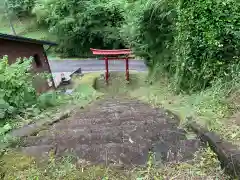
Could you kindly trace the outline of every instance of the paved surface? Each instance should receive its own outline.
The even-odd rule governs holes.
[[[182,161],[193,158],[193,154],[200,147],[200,141],[197,139],[187,139],[186,132],[182,129],[178,128],[179,123],[179,119],[170,113],[158,108],[153,108],[149,105],[136,100],[120,96],[118,97],[107,97],[82,110],[76,110],[71,117],[56,123],[35,135],[26,138],[21,148],[24,153],[38,157],[45,157],[49,152],[53,152],[57,157],[61,157],[70,153],[78,157],[79,163],[87,162],[91,164],[104,164],[120,166],[144,165],[148,158],[149,151],[155,152],[157,162],[161,163],[163,162]]]
[[[62,72],[67,77],[80,68],[81,68],[82,72],[83,73],[96,72],[105,70],[105,65],[103,60],[89,59],[87,60],[49,60],[49,62],[53,77],[55,86],[58,87],[61,81],[61,76]],[[139,72],[146,71],[147,71],[147,68],[142,60],[129,60],[129,66],[130,70],[134,70]],[[109,61],[109,70],[112,71],[125,71],[125,61],[123,60],[111,60],[113,61]]]
[[[49,61],[51,69],[53,73],[62,72],[73,72],[79,68],[81,68],[83,72],[87,72],[104,71],[105,69],[104,61],[102,60],[88,59],[90,60],[51,60]],[[140,60],[129,60],[129,66],[130,70],[142,71],[146,71],[147,69],[144,63],[144,61]],[[114,61],[109,61],[109,69],[115,71],[125,71],[125,61],[119,60],[112,60]]]

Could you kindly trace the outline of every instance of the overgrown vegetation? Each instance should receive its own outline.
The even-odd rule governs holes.
[[[153,71],[155,67],[159,65],[169,72],[171,72],[170,67],[171,60],[172,54],[172,46],[174,38],[174,26],[176,15],[175,4],[171,1],[165,1],[161,0],[159,1],[149,1],[145,2],[141,1],[135,1],[134,3],[130,3],[127,7],[126,15],[126,20],[122,28],[121,32],[121,36],[127,45],[128,44],[138,56],[143,56],[151,72]]]
[[[224,83],[233,80],[235,73],[239,73],[239,51],[240,41],[239,30],[240,10],[239,12],[240,3],[234,0],[228,1],[212,1],[210,0],[204,1],[198,0],[200,1],[188,1],[178,5],[180,10],[176,24],[176,34],[174,46],[176,50],[176,83],[177,88],[185,89],[200,90],[210,86],[215,80],[222,79]]]
[[[228,1],[209,0],[205,1],[200,0],[194,1],[180,1],[177,3],[174,1],[160,0],[162,1],[149,1],[143,5],[135,6],[135,11],[132,11],[132,15],[139,14],[132,22],[130,17],[122,32],[123,36],[128,33],[127,41],[129,41],[137,54],[144,55],[147,63],[152,73],[158,78],[156,71],[163,71],[172,79],[174,87],[177,91],[185,91],[190,92],[207,88],[214,84],[216,80],[221,79],[223,83],[231,81],[239,70],[239,47],[240,41],[238,32],[240,13],[239,9],[240,5],[239,2],[234,0]],[[139,1],[134,4],[139,4]],[[132,28],[128,26],[133,26]]]
[[[36,111],[36,113],[40,113],[40,111],[49,107],[55,106],[59,101],[59,93],[55,92],[50,92],[44,93],[40,95],[37,95],[35,87],[33,85],[35,80],[40,78],[45,79],[46,78],[45,74],[33,75],[32,70],[32,58],[28,59],[24,58],[23,59],[19,58],[14,64],[10,64],[6,55],[0,61],[0,116],[0,120],[8,118],[13,118],[17,116],[17,115],[24,116],[27,114]]]
[[[50,1],[45,1],[43,0],[38,2],[34,9],[34,13],[35,13],[39,24],[46,24],[51,32],[57,35],[59,43],[59,46],[56,51],[60,53],[64,56],[79,56],[89,54],[90,49],[91,47],[100,48],[120,48],[124,47],[119,34],[119,29],[124,19],[122,14],[123,8],[121,8],[121,2],[115,1],[93,0],[95,1],[68,1],[64,0],[60,1],[56,0]]]
[[[60,111],[67,111],[74,107],[82,107],[101,95],[101,93],[97,93],[92,87],[88,80],[83,82],[82,80],[75,82],[73,86],[74,90],[71,94],[66,94],[60,90],[61,91],[51,91],[37,95],[35,88],[33,86],[33,82],[36,77],[32,75],[31,68],[31,59],[19,59],[17,62],[10,65],[8,62],[7,57],[4,57],[0,62],[0,78],[1,76],[0,85],[0,151],[5,145],[19,140],[8,135],[9,131],[15,128],[21,127],[27,124],[34,122],[41,121],[45,121],[48,119],[54,118],[55,114]],[[37,78],[43,78],[46,76],[41,76]],[[80,82],[81,86],[79,87]]]
[[[23,59],[24,60],[19,59],[15,64],[9,65],[7,57],[4,57],[4,58],[0,60],[0,100],[1,104],[0,109],[0,119],[6,118],[8,116],[16,114],[23,113],[26,109],[27,108],[31,106],[35,103],[37,98],[35,90],[32,85],[32,82],[33,78],[31,73],[30,72],[31,64],[31,60]]]

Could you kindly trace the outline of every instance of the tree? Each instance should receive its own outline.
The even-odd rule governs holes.
[[[5,14],[8,19],[10,28],[11,28],[13,34],[16,35],[16,32],[12,22],[11,14],[10,14],[8,6],[8,1],[6,0],[5,1],[4,5],[5,3]]]

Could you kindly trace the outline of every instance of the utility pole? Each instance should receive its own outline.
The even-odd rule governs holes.
[[[9,12],[8,3],[8,2],[9,1],[5,0],[5,13],[8,19],[9,23],[11,29],[13,34],[16,35],[16,32],[12,22],[11,16]]]

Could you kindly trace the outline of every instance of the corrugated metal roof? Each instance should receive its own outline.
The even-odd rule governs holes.
[[[40,40],[29,38],[18,36],[13,35],[5,34],[0,33],[0,39],[12,40],[13,41],[24,42],[36,44],[49,45],[54,46],[58,45],[56,43],[42,40]]]

